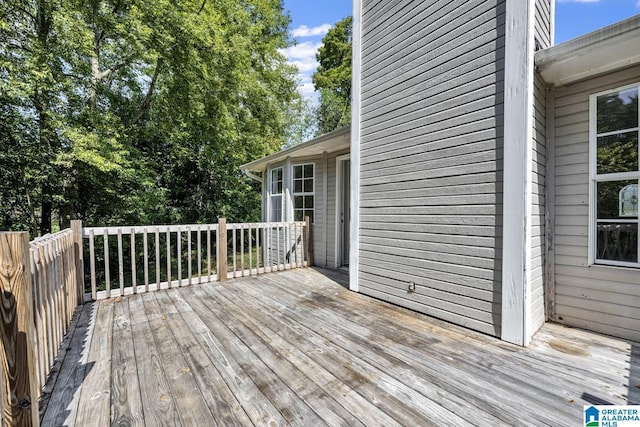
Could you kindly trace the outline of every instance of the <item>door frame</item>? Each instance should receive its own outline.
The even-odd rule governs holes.
[[[342,232],[341,213],[344,197],[343,198],[344,179],[342,171],[342,163],[345,161],[350,161],[351,158],[350,153],[336,157],[336,191],[335,193],[336,197],[335,210],[336,208],[335,217],[335,256],[334,267],[337,268],[343,266],[344,236]],[[350,182],[345,184],[350,185]]]

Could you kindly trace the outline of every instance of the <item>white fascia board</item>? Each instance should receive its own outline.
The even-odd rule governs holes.
[[[275,163],[282,161],[289,157],[292,158],[314,156],[322,156],[324,152],[330,153],[348,148],[350,143],[350,127],[347,126],[293,146],[257,160],[241,165],[240,169],[244,171],[259,172],[266,170],[268,164]]]
[[[640,63],[640,14],[633,17],[558,45],[539,51],[535,55],[535,66],[547,84],[562,86],[580,80],[592,77]]]
[[[359,202],[360,186],[360,145],[361,123],[361,84],[362,62],[362,0],[353,0],[352,68],[352,116],[350,150],[351,157],[350,168],[350,177],[351,181],[350,196],[351,217],[350,224],[349,282],[350,291],[358,292],[359,288],[358,276],[359,244],[359,222],[360,206]]]
[[[531,324],[529,296],[530,292],[531,212],[531,190],[530,182],[531,172],[534,75],[534,0],[506,1],[505,57],[504,142],[503,222],[502,291],[501,339],[516,344],[525,346],[529,343]]]

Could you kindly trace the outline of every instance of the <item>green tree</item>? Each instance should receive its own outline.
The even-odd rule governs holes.
[[[11,184],[2,188],[3,203],[0,209],[0,228],[29,226],[34,233],[50,232],[54,217],[64,226],[75,217],[91,224],[105,224],[215,221],[220,214],[237,221],[258,218],[259,198],[250,188],[251,183],[238,171],[238,165],[279,149],[285,140],[292,112],[289,106],[297,100],[293,70],[277,50],[288,45],[288,16],[283,13],[282,0],[95,0],[87,1],[7,0],[0,3],[0,94],[2,98],[0,137],[2,144],[0,179]]]
[[[318,134],[322,134],[350,124],[351,118],[351,90],[352,68],[352,17],[347,17],[338,22],[327,34],[322,40],[323,44],[316,55],[319,65],[312,78],[316,90],[320,92],[318,112]]]

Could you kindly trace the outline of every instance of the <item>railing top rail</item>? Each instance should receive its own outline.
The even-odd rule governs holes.
[[[253,228],[257,228],[280,227],[295,225],[304,225],[307,223],[304,221],[293,221],[289,222],[268,222],[246,223],[227,223],[227,228],[229,229],[242,227],[246,228],[250,226]]]
[[[42,236],[36,238],[30,241],[30,244],[47,243],[53,241],[57,239],[61,239],[73,234],[72,229],[67,229],[60,231],[53,234],[46,234]]]
[[[159,232],[164,232],[205,231],[209,230],[213,231],[217,231],[218,227],[217,223],[213,224],[188,224],[166,225],[121,226],[99,227],[83,227],[82,232],[83,237],[88,237],[92,231],[95,236],[105,235],[117,235],[118,233],[127,234],[140,234],[146,232],[150,233]],[[226,223],[227,229],[249,228],[247,227],[256,228],[283,227],[294,225],[304,226],[307,222],[303,221],[293,221],[291,222],[264,222],[242,223]]]
[[[111,235],[117,235],[119,232],[123,234],[131,234],[129,233],[140,234],[146,232],[150,233],[159,232],[166,232],[189,231],[187,230],[196,231],[217,230],[218,224],[187,224],[183,225],[155,225],[133,226],[98,227],[83,227],[82,232],[83,237],[88,237],[92,231],[94,235],[102,235],[106,234]]]

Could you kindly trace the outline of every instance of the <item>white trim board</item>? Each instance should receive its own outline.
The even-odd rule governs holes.
[[[501,339],[516,344],[525,346],[530,342],[531,326],[530,302],[528,298],[530,293],[531,273],[531,172],[534,75],[534,38],[535,0],[522,1],[506,1],[504,108],[504,169],[503,196],[503,250]]]
[[[343,245],[341,236],[342,228],[340,210],[342,203],[343,194],[342,181],[343,180],[342,173],[342,167],[341,163],[351,158],[350,153],[336,157],[336,188],[335,195],[336,199],[335,208],[335,238],[334,267],[338,268],[342,265],[343,253],[342,253],[344,245]]]
[[[361,116],[361,85],[362,63],[362,0],[353,0],[352,68],[352,114],[351,137],[351,191],[350,252],[349,277],[349,286],[352,291],[358,292],[359,288],[358,278],[359,242],[359,207],[360,179],[360,138],[361,128],[360,124]]]

